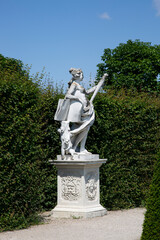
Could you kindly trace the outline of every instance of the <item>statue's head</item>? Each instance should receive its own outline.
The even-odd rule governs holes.
[[[72,68],[71,67],[69,71],[72,75],[72,80],[74,81],[75,80],[79,80],[77,79],[82,80],[83,80],[83,76],[84,78],[83,73],[81,69]]]

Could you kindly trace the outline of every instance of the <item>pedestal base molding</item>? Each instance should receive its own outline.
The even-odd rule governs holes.
[[[107,210],[100,205],[101,206],[89,208],[71,208],[55,207],[52,211],[52,217],[55,218],[90,218],[103,216],[107,214]]]

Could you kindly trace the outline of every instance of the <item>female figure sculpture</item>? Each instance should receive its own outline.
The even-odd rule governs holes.
[[[95,118],[95,114],[93,104],[93,100],[103,83],[107,74],[105,74],[98,84],[90,89],[86,91],[80,84],[83,79],[83,73],[81,69],[72,68],[68,71],[72,74],[72,80],[68,83],[69,87],[64,99],[60,99],[55,116],[55,120],[61,121],[61,127],[59,131],[61,135],[62,146],[61,151],[63,158],[65,154],[70,153],[71,155],[78,154],[91,154],[85,149],[85,145],[88,133],[90,127],[94,122]],[[90,101],[87,98],[87,94],[94,93]],[[66,133],[63,129],[67,129]],[[63,147],[66,146],[66,150],[65,147]]]

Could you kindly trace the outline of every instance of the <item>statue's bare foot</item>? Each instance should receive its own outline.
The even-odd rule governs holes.
[[[85,149],[86,150],[80,151],[80,154],[93,154],[89,152]]]
[[[74,149],[70,149],[69,152],[72,156],[76,154],[77,154]]]

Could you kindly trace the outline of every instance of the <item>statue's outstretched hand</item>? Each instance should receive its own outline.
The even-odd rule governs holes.
[[[108,73],[106,73],[103,75],[103,79],[104,78],[108,77]]]
[[[90,109],[90,105],[88,105],[88,106],[83,108],[83,111],[86,112]]]

